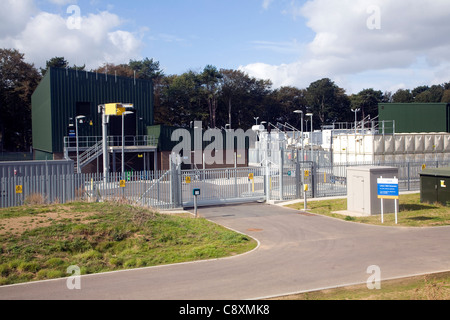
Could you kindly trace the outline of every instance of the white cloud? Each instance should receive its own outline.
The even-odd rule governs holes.
[[[96,68],[106,63],[126,63],[131,59],[139,59],[142,43],[140,35],[119,29],[124,23],[119,16],[105,11],[94,14],[82,15],[80,21],[79,28],[69,28],[68,21],[72,14],[62,15],[35,10],[30,10],[23,14],[23,18],[16,22],[10,21],[12,25],[9,30],[0,29],[0,47],[7,48],[15,48],[24,53],[27,61],[32,62],[38,67],[44,66],[46,61],[55,56],[64,56],[71,64],[86,65],[88,69]],[[27,5],[34,5],[32,0],[12,0],[6,2],[12,10],[19,10]],[[75,1],[53,0],[51,2],[72,3]],[[0,12],[3,12],[5,3],[0,4]]]
[[[29,20],[30,16],[38,12],[33,0],[1,0],[0,9],[0,39],[7,37],[13,37],[20,33],[25,27]]]
[[[62,6],[62,5],[75,4],[77,3],[77,0],[47,0],[51,3]]]
[[[263,0],[263,4],[262,5],[265,10],[266,10],[268,9],[270,5],[274,0]]]
[[[296,17],[300,16],[306,19],[308,27],[316,33],[315,38],[307,46],[306,53],[302,52],[302,58],[289,64],[277,65],[269,65],[262,63],[251,64],[240,68],[252,75],[273,80],[274,86],[291,85],[306,87],[313,81],[326,77],[346,83],[349,91],[358,91],[364,88],[361,84],[379,89],[395,87],[402,83],[410,87],[415,85],[439,83],[450,81],[448,70],[450,66],[450,57],[448,53],[450,49],[450,26],[448,19],[450,12],[450,0],[399,0],[395,1],[383,0],[310,0],[300,7],[289,7],[289,13]],[[369,28],[376,18],[380,28]],[[376,12],[373,8],[379,8],[379,17]],[[380,74],[387,78],[380,81]],[[359,74],[364,77],[364,81],[360,81]]]

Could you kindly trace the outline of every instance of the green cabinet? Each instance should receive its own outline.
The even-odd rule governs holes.
[[[421,203],[439,203],[445,205],[450,205],[450,168],[441,168],[439,169],[427,169],[423,171],[420,175],[421,183]]]

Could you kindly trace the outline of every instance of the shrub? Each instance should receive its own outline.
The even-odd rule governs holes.
[[[113,257],[109,259],[109,264],[111,264],[113,266],[117,267],[122,265],[123,263],[122,259],[115,257]]]
[[[43,195],[41,194],[35,193],[27,196],[24,201],[26,205],[41,205],[45,204],[45,199]]]
[[[39,268],[39,264],[36,262],[22,262],[17,268],[18,271],[23,272],[37,272]]]
[[[8,276],[10,270],[8,265],[6,264],[1,264],[0,267],[0,276],[6,277],[7,276]]]
[[[60,258],[53,258],[49,259],[46,263],[46,265],[53,268],[56,267],[60,266],[64,264],[64,261]]]

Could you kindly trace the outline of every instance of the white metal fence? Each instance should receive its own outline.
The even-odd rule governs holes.
[[[424,167],[431,168],[450,166],[450,162],[439,162],[435,161],[422,163],[413,162],[395,163],[356,163],[315,165],[311,162],[299,162],[285,154],[279,166],[265,166],[242,168],[183,170],[175,164],[170,171],[150,171],[127,173],[125,177],[113,172],[105,178],[102,174],[70,174],[11,177],[0,178],[0,207],[4,208],[36,203],[64,203],[76,201],[94,201],[125,200],[130,203],[163,210],[192,207],[194,199],[193,189],[201,189],[198,205],[212,205],[250,201],[303,199],[303,184],[309,184],[307,198],[314,198],[347,195],[347,167],[369,165],[398,167],[400,187],[401,191],[420,191],[420,173]]]

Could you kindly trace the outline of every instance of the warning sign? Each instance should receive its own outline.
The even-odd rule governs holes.
[[[192,181],[190,176],[187,176],[185,180],[186,182],[186,184],[190,184],[191,182]]]
[[[126,186],[126,181],[124,180],[120,180],[119,184],[120,188],[125,188]]]
[[[16,188],[16,194],[22,194],[23,192],[23,186],[21,185],[17,185]]]
[[[254,173],[250,173],[248,177],[249,180],[254,180]]]

